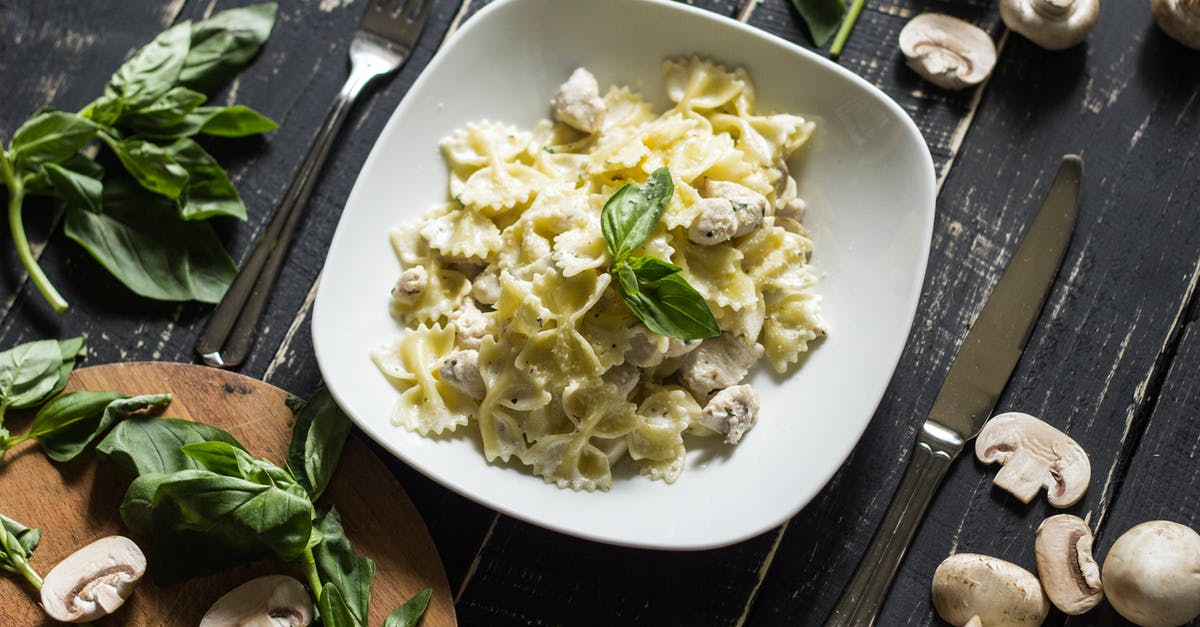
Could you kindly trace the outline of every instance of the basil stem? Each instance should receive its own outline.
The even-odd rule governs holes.
[[[304,549],[303,558],[303,566],[308,583],[313,593],[314,599],[320,600],[322,593],[322,585],[317,568],[312,546],[308,546]]]
[[[831,46],[830,53],[831,57],[835,58],[839,57],[863,9],[865,0],[854,0],[847,13],[837,33]]]
[[[24,229],[21,210],[24,196],[24,181],[15,176],[7,155],[0,154],[0,173],[8,190],[8,221],[13,240],[20,259],[43,298],[49,303],[56,313],[61,313],[68,308],[68,303],[56,290],[37,263],[29,244]]]

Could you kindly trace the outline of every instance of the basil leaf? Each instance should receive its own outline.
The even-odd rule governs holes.
[[[846,11],[844,0],[792,0],[793,5],[807,25],[813,40],[817,47],[824,47],[832,36],[836,33]]]
[[[60,196],[70,205],[90,212],[97,213],[101,211],[101,196],[103,189],[102,181],[87,175],[72,171],[52,163],[47,163],[43,166],[49,181]]]
[[[0,533],[5,533],[16,542],[5,542],[3,550],[0,550],[0,561],[6,561],[11,554],[15,553],[26,559],[32,554],[40,542],[41,530],[37,528],[30,528],[0,513]]]
[[[643,187],[631,182],[612,195],[603,207],[601,217],[603,235],[614,262],[621,261],[644,244],[660,220],[674,192],[673,182],[669,171],[666,167],[658,169],[650,175]]]
[[[172,473],[148,473],[136,477],[127,489],[126,493],[119,508],[120,515],[124,524],[132,531],[139,534],[148,535],[152,532],[153,498],[159,484]]]
[[[276,129],[279,125],[260,113],[240,104],[228,107],[218,108],[211,112],[209,116],[200,127],[199,132],[208,135],[234,138],[260,134]]]
[[[127,107],[137,108],[154,101],[175,86],[189,51],[192,29],[191,22],[183,22],[163,31],[150,43],[139,50],[114,73],[105,89],[105,95],[112,99],[121,99]]]
[[[375,565],[372,560],[356,553],[345,533],[336,510],[332,508],[318,517],[314,524],[324,539],[312,550],[321,584],[335,587],[341,592],[348,610],[360,624],[367,624],[372,584],[375,574]]]
[[[638,292],[632,292],[623,288],[618,283],[618,292],[636,316],[652,331],[658,334],[682,340],[694,340],[720,335],[719,325],[703,297],[677,272],[663,274],[669,264],[650,258],[639,258],[645,269],[640,273],[634,269],[638,279]]]
[[[105,95],[97,99],[80,111],[80,115],[92,120],[98,124],[105,126],[113,126],[120,119],[126,108],[125,101],[121,98],[114,95],[110,96]]]
[[[104,432],[114,423],[132,415],[156,415],[165,409],[173,400],[170,394],[143,395],[127,398],[117,392],[71,392],[58,397],[49,403],[39,412],[30,428],[30,435],[38,439],[47,455],[52,459],[59,462],[69,461],[80,454],[97,436]],[[71,396],[90,395],[68,401]],[[101,405],[107,394],[108,402]]]
[[[312,531],[313,507],[307,499],[272,486],[202,470],[185,470],[162,477],[155,488],[152,503],[152,530],[157,546],[160,535],[181,532],[195,532],[206,538],[210,547],[232,546],[236,551],[261,546],[285,561],[297,560],[305,550]]]
[[[304,487],[313,500],[319,498],[332,478],[351,428],[350,420],[333,399],[327,389],[321,387],[297,413],[288,453],[287,466],[300,485]]]
[[[682,267],[652,257],[644,256],[628,259],[626,262],[633,272],[639,283],[650,283],[680,272]]]
[[[415,627],[427,609],[432,593],[432,588],[426,588],[417,594],[387,616],[382,627]]]
[[[184,87],[174,87],[153,101],[127,114],[120,119],[121,124],[135,130],[166,128],[181,123],[185,117],[202,104],[207,98],[204,94]]]
[[[19,409],[31,407],[38,404],[53,393],[58,386],[61,368],[65,360],[59,342],[52,340],[41,340],[23,344],[0,353],[0,407]]]
[[[145,189],[174,200],[180,196],[188,182],[188,173],[180,164],[176,162],[169,151],[155,144],[140,140],[117,140],[105,134],[101,136],[117,156],[128,173]]]
[[[178,78],[179,84],[208,93],[214,91],[229,80],[254,57],[271,32],[276,18],[277,7],[275,3],[265,3],[223,11],[192,25],[190,47]]]
[[[206,469],[220,475],[239,478],[256,483],[277,488],[304,499],[308,499],[308,494],[287,471],[264,459],[255,459],[244,449],[227,443],[214,441],[188,444],[181,447],[181,452],[200,464]]]
[[[112,430],[96,447],[97,451],[136,475],[169,473],[191,469],[199,469],[203,466],[180,450],[184,445],[202,442],[224,442],[239,448],[244,448],[233,436],[223,429],[194,421],[172,418],[145,419],[135,418],[118,423]]]
[[[322,587],[321,597],[318,604],[322,625],[326,627],[361,627],[366,625],[354,616],[337,585],[327,584]]]
[[[13,163],[17,169],[32,170],[38,165],[46,163],[60,163],[71,157],[90,140],[96,136],[97,128],[94,123],[78,115],[59,111],[47,111],[38,114],[28,120],[15,132],[10,145]]]
[[[184,137],[168,147],[175,159],[188,173],[188,183],[186,201],[180,211],[184,220],[201,220],[220,215],[233,217],[243,220],[247,218],[246,209],[233,185],[224,171],[212,156],[193,140]]]
[[[74,368],[77,359],[86,355],[86,339],[83,335],[77,337],[58,341],[62,362],[59,369],[58,380],[54,388],[47,396],[48,397],[58,393],[65,387]]]
[[[210,225],[202,222],[184,221],[172,203],[142,192],[126,180],[105,181],[104,214],[93,214],[83,211],[68,211],[65,226],[66,235],[85,249],[116,278],[134,292],[148,298],[170,301],[195,300],[210,303],[218,302],[236,275],[237,269]]]

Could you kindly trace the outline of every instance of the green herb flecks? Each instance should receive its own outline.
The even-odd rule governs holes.
[[[69,306],[39,266],[25,234],[21,209],[27,195],[49,196],[62,200],[67,214],[66,233],[120,281],[137,294],[158,300],[217,302],[237,272],[223,245],[204,221],[217,215],[246,219],[245,207],[224,171],[201,146],[189,138],[199,135],[238,137],[270,131],[276,123],[245,106],[205,107],[206,96],[223,85],[253,58],[272,30],[276,13],[276,4],[266,3],[222,12],[199,22],[182,22],[164,31],[115,71],[101,96],[77,113],[47,110],[34,115],[16,130],[6,150],[0,145],[0,183],[6,188],[8,222],[18,256],[40,294],[59,313]],[[110,173],[82,151],[93,139],[113,153],[127,175]]]
[[[680,267],[650,256],[632,257],[632,253],[644,245],[661,219],[674,192],[674,187],[670,172],[664,167],[653,172],[642,187],[631,182],[618,190],[604,205],[601,216],[602,231],[613,262],[610,268],[615,287],[633,313],[652,331],[661,335],[682,340],[702,339],[719,335],[720,329],[714,315],[704,299],[682,276]]]

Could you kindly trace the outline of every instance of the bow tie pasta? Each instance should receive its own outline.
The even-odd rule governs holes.
[[[376,365],[400,392],[392,422],[426,436],[477,424],[487,461],[519,461],[548,482],[578,490],[610,489],[613,463],[632,463],[642,475],[670,483],[684,470],[685,436],[718,436],[735,445],[758,419],[758,394],[742,380],[763,355],[776,371],[784,374],[825,330],[809,258],[813,243],[801,220],[805,209],[785,160],[812,135],[814,124],[797,115],[756,113],[754,87],[744,69],[729,70],[702,58],[666,61],[665,88],[674,107],[661,114],[628,88],[614,87],[601,94],[595,78],[584,69],[576,69],[554,98],[554,119],[527,131],[489,120],[469,124],[441,142],[450,175],[449,200],[390,235],[402,269],[392,293],[392,315],[405,327],[394,340],[372,352]],[[674,264],[714,314],[722,334],[705,340],[683,341],[651,333],[616,292],[600,211],[619,188],[668,167],[675,189],[661,219],[640,248],[641,253]]]

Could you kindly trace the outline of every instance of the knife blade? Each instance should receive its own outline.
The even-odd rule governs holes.
[[[830,626],[870,627],[874,621],[912,538],[941,481],[967,440],[974,438],[986,422],[1018,362],[1059,269],[1075,224],[1082,181],[1082,159],[1075,155],[1066,155],[1040,208],[1008,266],[963,341],[918,436],[908,468],[883,519],[850,582],[825,625]]]

